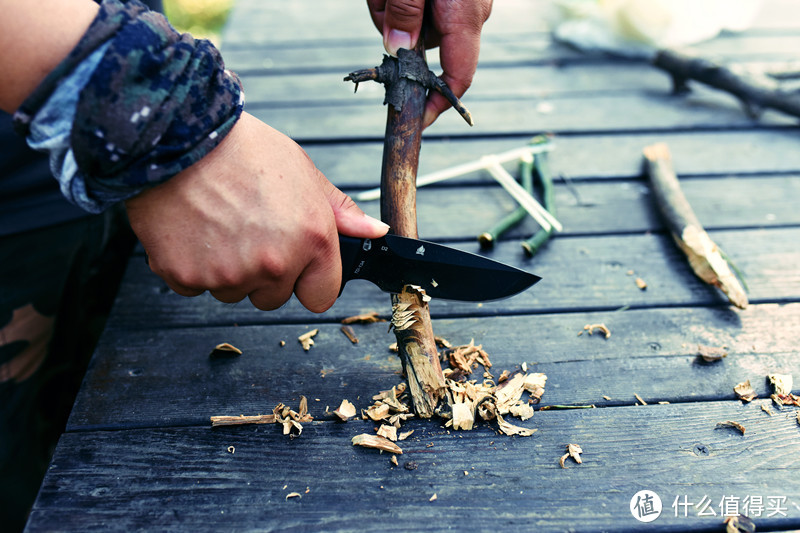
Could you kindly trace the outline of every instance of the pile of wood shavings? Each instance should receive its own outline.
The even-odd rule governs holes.
[[[436,412],[440,417],[447,420],[445,427],[461,430],[472,430],[478,418],[488,421],[496,420],[500,432],[507,435],[531,436],[536,430],[511,424],[505,417],[513,416],[525,421],[535,414],[532,405],[538,403],[543,395],[547,376],[542,373],[527,373],[527,365],[523,363],[521,370],[514,372],[503,371],[496,384],[489,370],[492,366],[489,356],[480,345],[471,344],[454,347],[444,339],[437,338],[438,345],[446,348],[440,353],[443,363],[450,366],[443,369],[446,387],[446,400]],[[380,423],[375,435],[392,443],[407,437],[411,432],[397,434],[402,422],[414,417],[404,382],[388,390],[382,391],[372,398],[374,403],[367,409],[362,410],[362,418]],[[362,434],[353,439],[353,444],[394,451],[387,443],[379,439],[366,439]],[[482,382],[470,377],[481,365],[484,369]],[[528,399],[522,398],[527,391]]]

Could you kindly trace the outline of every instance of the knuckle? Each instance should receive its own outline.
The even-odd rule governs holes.
[[[395,22],[406,24],[421,21],[424,8],[424,2],[409,0],[395,1],[386,4],[386,15]]]

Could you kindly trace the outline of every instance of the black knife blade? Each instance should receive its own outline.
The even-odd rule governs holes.
[[[504,298],[517,294],[539,281],[540,277],[514,267],[478,255],[430,242],[388,234],[378,239],[359,239],[339,235],[343,269],[342,288],[350,279],[365,279],[373,283],[385,292],[399,293],[404,285],[411,284],[421,286],[432,298],[467,301],[484,301]]]

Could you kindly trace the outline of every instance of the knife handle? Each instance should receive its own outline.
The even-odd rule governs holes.
[[[346,236],[339,234],[339,242],[342,265],[342,279],[339,294],[340,296],[348,280],[355,278],[355,271],[360,259],[364,245],[365,240]]]

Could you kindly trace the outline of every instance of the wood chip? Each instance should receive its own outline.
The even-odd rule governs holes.
[[[642,405],[648,405],[647,402],[644,401],[638,393],[636,394],[634,394],[634,395],[638,402]]]
[[[724,521],[726,528],[726,533],[755,533],[756,529],[755,523],[748,517],[744,515],[739,514],[735,516],[728,516]]]
[[[353,344],[358,344],[359,340],[356,335],[352,327],[346,325],[341,326],[341,330],[344,334],[351,342]]]
[[[217,359],[230,358],[237,357],[243,353],[240,349],[228,343],[222,343],[215,346],[215,347],[210,354],[209,357],[213,359]]]
[[[292,498],[298,498],[298,499],[302,498],[302,495],[300,493],[296,492],[291,492],[286,495],[285,499],[288,500]]]
[[[596,329],[603,334],[606,339],[610,338],[611,333],[608,327],[602,323],[597,324],[588,324],[584,326],[583,330],[577,335],[580,336],[585,332],[588,332],[589,336],[593,334]]]
[[[374,421],[379,422],[384,420],[388,418],[390,413],[390,406],[384,403],[380,403],[382,404],[377,404],[370,407],[363,413],[367,414],[365,415]]]
[[[235,447],[233,446],[229,446],[227,449],[228,452],[232,454],[236,453],[235,452]]]
[[[567,444],[567,452],[560,458],[559,463],[562,468],[567,468],[565,461],[571,457],[577,464],[582,464],[582,459],[580,455],[583,451],[579,444]]]
[[[438,498],[437,494],[435,492],[429,499],[430,502],[436,501]]]
[[[390,462],[395,466],[399,466],[399,464],[396,455],[392,455]]]
[[[756,398],[757,396],[749,380],[738,384],[734,388],[735,393],[739,399],[745,402],[749,402]]]
[[[647,288],[647,284],[642,278],[638,277],[635,280],[636,286],[641,290],[646,290]]]
[[[475,413],[471,402],[463,402],[461,403],[456,403],[452,405],[452,423],[453,429],[460,430],[469,430],[473,429],[475,418]]]
[[[313,330],[309,331],[298,337],[298,341],[300,342],[302,346],[305,351],[309,351],[311,347],[314,343],[313,337],[318,334],[318,328]]]
[[[717,423],[715,427],[718,428],[731,427],[737,429],[743,436],[745,433],[745,427],[741,423],[734,421],[726,421]]]
[[[367,324],[379,322],[386,322],[386,319],[380,318],[377,311],[369,311],[364,313],[346,318],[341,321],[341,324],[345,325],[354,324]]]
[[[401,441],[406,439],[413,434],[415,430],[410,430],[405,432],[401,432],[398,437],[398,440],[402,440]]]
[[[389,440],[394,442],[398,440],[397,433],[397,428],[392,425],[383,424],[378,428],[377,435],[385,438]]]
[[[763,411],[769,415],[769,416],[773,416],[773,414],[769,407],[765,404],[762,404],[761,407],[762,411]]]
[[[343,421],[346,421],[357,414],[357,411],[354,405],[346,399],[343,399],[340,405],[333,413]]]
[[[352,440],[352,444],[364,447],[377,449],[397,454],[399,455],[404,453],[398,445],[387,439],[378,435],[364,434],[353,436]]]
[[[498,413],[496,416],[497,418],[498,426],[501,432],[507,435],[532,436],[538,429],[527,428],[515,425],[508,422]]]
[[[780,396],[782,396],[791,394],[793,383],[793,378],[791,374],[770,374],[767,376],[774,389],[774,393]]]
[[[698,345],[698,356],[702,358],[705,362],[713,362],[721,360],[728,355],[727,349],[723,347],[718,347],[703,345]]]

